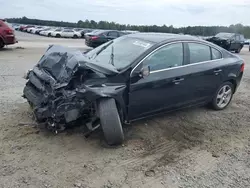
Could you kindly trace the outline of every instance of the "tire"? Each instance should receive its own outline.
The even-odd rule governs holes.
[[[51,33],[48,33],[48,37],[51,37]]]
[[[242,48],[240,47],[234,52],[236,53],[240,53],[240,52]]]
[[[226,108],[230,103],[232,99],[234,91],[234,85],[230,82],[225,82],[220,86],[216,92],[216,93],[213,98],[212,101],[211,105],[214,110],[222,110]]]
[[[5,45],[2,39],[0,39],[0,49],[2,49]]]
[[[106,142],[110,145],[119,145],[123,143],[124,137],[123,130],[116,104],[114,99],[110,98],[106,99],[101,99],[101,101],[99,103],[99,114],[101,126],[103,131]]]
[[[75,39],[79,37],[76,35],[73,36],[74,40]]]
[[[56,38],[61,38],[61,35],[60,34],[56,34]]]

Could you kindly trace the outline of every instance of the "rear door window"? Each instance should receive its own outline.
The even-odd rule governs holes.
[[[108,33],[108,36],[113,37],[118,37],[119,36],[118,32],[112,31]]]
[[[197,43],[188,43],[190,54],[190,64],[191,64],[207,61],[211,60],[211,55],[210,48],[209,46]]]

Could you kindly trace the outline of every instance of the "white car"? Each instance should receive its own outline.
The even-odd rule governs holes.
[[[34,28],[32,28],[30,29],[30,33],[31,33],[35,34],[36,32],[37,31],[41,29],[44,29],[46,27],[38,26]]]
[[[57,29],[52,32],[51,31],[51,36],[54,37],[60,38],[61,36],[61,34],[63,30],[62,28],[57,28]]]
[[[50,29],[47,30],[46,28],[45,30],[40,32],[40,35],[51,37],[51,34],[55,31],[59,29],[60,28],[54,28]]]
[[[61,37],[66,38],[81,38],[81,33],[76,31],[73,30],[75,29],[63,29],[60,31],[56,31],[51,34],[53,36],[59,38]]]
[[[30,27],[29,29],[28,27],[26,31],[29,33],[31,33],[31,30],[37,28],[35,27]]]

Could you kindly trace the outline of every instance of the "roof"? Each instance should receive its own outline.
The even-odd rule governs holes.
[[[165,41],[169,41],[181,39],[179,40],[201,40],[198,38],[193,36],[187,35],[174,34],[168,33],[134,33],[136,34],[131,34],[127,36],[132,37],[140,39],[149,41],[155,43],[159,43]]]

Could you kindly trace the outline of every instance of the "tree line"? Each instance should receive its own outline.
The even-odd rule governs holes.
[[[72,27],[97,29],[101,29],[124,30],[133,30],[143,32],[152,32],[175,33],[180,33],[193,35],[206,36],[212,36],[220,32],[233,32],[243,34],[246,38],[250,38],[250,26],[245,26],[241,24],[230,25],[229,27],[225,26],[196,26],[180,27],[178,28],[171,25],[170,26],[164,25],[160,26],[154,25],[139,25],[121,24],[113,22],[101,21],[97,22],[93,20],[86,20],[84,21],[80,20],[76,23],[72,22],[57,21],[45,20],[36,19],[32,19],[25,17],[20,18],[7,18],[6,20],[11,23],[27,24],[42,25],[60,27]]]

